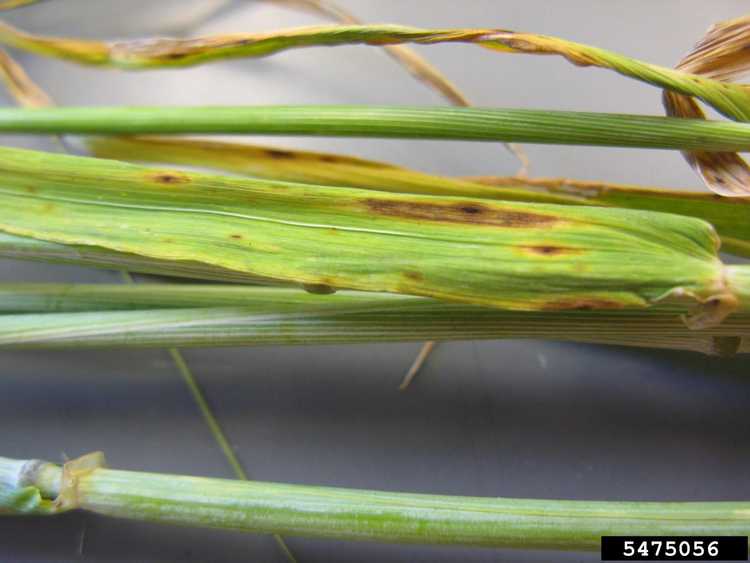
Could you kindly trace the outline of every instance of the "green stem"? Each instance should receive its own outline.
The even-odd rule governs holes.
[[[666,117],[541,110],[380,106],[244,106],[237,107],[119,107],[0,109],[0,132],[12,133],[81,134],[172,134],[194,133],[339,136],[500,141],[576,145],[590,145],[714,151],[745,151],[750,149],[750,125]]]
[[[293,289],[197,285],[159,285],[147,286],[30,284],[22,286],[0,285],[2,310],[23,314],[0,314],[0,348],[21,348],[182,347],[298,344],[333,344],[400,341],[530,338],[687,350],[709,354],[727,355],[750,352],[750,319],[747,314],[730,315],[721,325],[698,331],[688,329],[681,317],[688,308],[664,304],[646,309],[542,312],[536,313],[501,311],[407,296],[344,291],[331,295],[316,295]]]
[[[597,550],[602,535],[750,535],[750,502],[624,502],[489,498],[417,494],[229,480],[106,469],[85,458],[66,464],[65,469],[43,462],[20,463],[0,458],[0,509],[17,513],[50,513],[39,509],[41,504],[57,498],[56,509],[60,512],[77,508],[116,517],[195,526],[233,529],[251,532],[340,539],[405,543],[469,545],[473,546],[585,550]],[[38,494],[41,500],[23,505],[4,501],[20,490]]]

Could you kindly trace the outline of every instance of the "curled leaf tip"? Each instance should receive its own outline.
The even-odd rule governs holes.
[[[750,41],[750,15],[745,15],[740,17],[715,24],[708,30],[706,34],[680,62],[679,68],[687,72],[698,74],[717,80],[735,80],[739,78],[750,70],[750,54],[748,54],[748,45]]]
[[[750,70],[750,15],[715,24],[685,57],[676,66],[677,70],[712,79],[726,82],[735,80]],[[707,187],[716,193],[726,197],[750,197],[750,167],[737,153],[725,152],[683,151],[683,156],[701,178]],[[668,116],[696,119],[706,119],[705,114],[694,99],[674,91],[664,91],[663,102]],[[737,110],[728,114],[732,118],[747,122],[746,109],[737,108]],[[748,92],[747,86],[743,86],[744,91]]]

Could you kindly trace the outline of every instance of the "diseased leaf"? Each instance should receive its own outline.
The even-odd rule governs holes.
[[[717,80],[726,81],[738,78],[750,69],[750,15],[717,24],[711,27],[704,38],[675,66],[679,70]],[[750,197],[750,169],[747,164],[736,152],[710,152],[694,150],[681,153],[710,189],[719,194],[730,197]],[[671,116],[695,119],[707,119],[695,99],[675,91],[665,90],[663,97],[666,113]],[[748,121],[750,117],[742,107],[726,114],[735,119],[742,121]],[[731,84],[733,88],[739,88],[749,92],[748,86]],[[729,83],[725,83],[726,87],[730,87]]]
[[[676,213],[706,220],[716,228],[722,240],[722,251],[750,258],[750,199],[718,199],[714,194],[557,178],[496,177],[454,178],[423,173],[385,163],[335,154],[284,149],[278,147],[167,137],[91,137],[84,139],[84,148],[99,157],[136,162],[165,163],[204,167],[259,178],[323,185],[346,186],[392,192],[562,204],[608,206]]]
[[[0,149],[0,231],[56,242],[95,246],[167,260],[186,260],[288,282],[419,295],[514,310],[610,309],[648,306],[671,295],[706,304],[699,317],[701,325],[719,321],[733,310],[747,306],[747,289],[741,266],[723,266],[716,256],[718,239],[708,223],[682,216],[598,207],[564,206],[404,194],[281,183],[145,168],[104,160],[47,154],[13,149]]]
[[[166,163],[214,169],[253,177],[330,186],[345,186],[386,191],[489,198],[501,197],[508,200],[533,201],[552,203],[576,202],[573,198],[544,194],[537,195],[526,190],[508,190],[504,193],[492,188],[456,178],[443,177],[419,172],[391,164],[354,157],[322,152],[292,150],[271,146],[265,146],[199,139],[147,136],[87,137],[82,140],[84,150],[97,157],[136,162]]]
[[[395,25],[310,26],[259,33],[232,34],[188,39],[158,39],[112,42],[33,36],[4,23],[0,27],[0,43],[39,54],[87,64],[130,69],[138,69],[191,66],[223,59],[266,56],[293,48],[358,44],[381,46],[411,43],[428,45],[442,43],[468,43],[503,52],[543,55],[556,54],[579,66],[596,66],[613,70],[626,76],[687,95],[698,97],[718,111],[736,119],[750,118],[750,93],[743,86],[725,83],[648,63],[598,48],[554,37],[499,29],[425,29]]]
[[[566,178],[539,178],[493,177],[484,176],[463,178],[469,181],[501,188],[498,197],[502,199],[506,189],[512,192],[514,199],[519,191],[527,190],[537,196],[550,195],[557,197],[565,197],[579,205],[592,205],[669,212],[703,219],[714,225],[721,238],[721,251],[750,258],[750,224],[747,219],[750,215],[750,200],[742,198],[722,198],[714,194],[690,191],[647,187],[594,181],[585,181]]]

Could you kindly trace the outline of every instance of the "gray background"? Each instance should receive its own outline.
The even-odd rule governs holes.
[[[696,355],[529,341],[441,344],[406,394],[395,389],[418,348],[418,344],[190,350],[184,353],[251,477],[261,480],[451,494],[584,499],[739,500],[750,498],[749,467],[750,391],[745,360],[717,360]],[[0,453],[8,457],[61,459],[103,449],[112,467],[222,477],[232,476],[166,352],[156,351],[0,352]],[[413,80],[376,48],[350,47],[289,52],[270,59],[227,62],[188,70],[133,73],[79,68],[71,64],[18,56],[34,78],[64,105],[329,103],[442,104],[441,98]],[[742,14],[747,2],[724,0],[541,1],[341,0],[342,4],[365,20],[439,27],[501,27],[559,35],[672,66],[712,22]],[[78,513],[51,519],[4,518],[0,523],[0,561],[285,561],[270,537],[127,522]],[[659,91],[604,71],[574,68],[559,58],[502,55],[465,45],[420,48],[478,105],[607,111],[660,114]],[[189,16],[188,6],[206,9],[215,2],[57,1],[13,13],[7,18],[32,30],[83,36],[126,36],[163,32]],[[678,154],[659,151],[527,146],[535,174],[698,188],[696,179]],[[381,159],[446,174],[509,174],[516,162],[496,145],[449,142],[330,139],[272,139],[279,146],[311,147]],[[289,538],[288,543],[299,561],[598,561],[598,555],[386,545]],[[252,2],[243,2],[193,30],[197,33],[258,30],[320,22],[312,17]],[[116,273],[2,260],[0,281],[120,281]],[[0,143],[49,148],[44,139],[3,137]]]

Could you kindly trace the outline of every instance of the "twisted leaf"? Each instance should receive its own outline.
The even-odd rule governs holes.
[[[676,69],[717,80],[725,81],[737,78],[750,70],[750,16],[745,16],[714,25],[692,51],[679,62]],[[750,169],[747,164],[736,152],[711,152],[695,150],[681,153],[696,171],[711,190],[724,196],[741,197],[750,195]],[[666,90],[662,95],[667,115],[695,119],[706,119],[705,115],[696,101],[683,93]],[[727,113],[730,117],[742,121],[748,121],[749,117],[745,111],[738,108],[738,111]],[[725,83],[726,88],[740,88],[748,92],[748,86]]]
[[[652,64],[594,47],[554,37],[499,29],[425,29],[395,25],[317,26],[294,28],[262,33],[233,34],[189,39],[158,39],[112,42],[34,36],[4,23],[0,27],[0,43],[39,54],[87,64],[132,69],[138,69],[191,66],[223,59],[266,56],[293,48],[355,44],[375,45],[379,46],[412,43],[428,45],[442,43],[467,43],[502,52],[543,55],[556,54],[579,66],[594,66],[610,69],[626,76],[687,95],[698,97],[721,113],[737,119],[750,118],[750,94],[744,86],[731,84]]]

